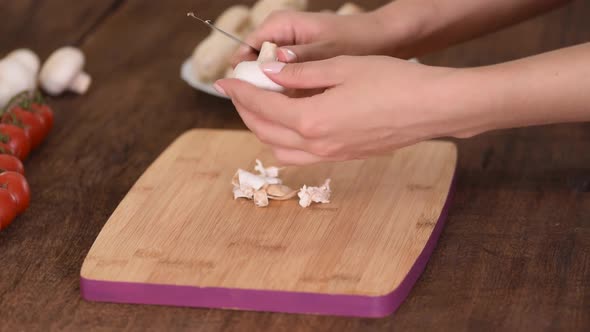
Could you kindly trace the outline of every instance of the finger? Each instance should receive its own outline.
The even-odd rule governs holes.
[[[288,149],[277,147],[272,147],[271,149],[275,158],[278,162],[280,166],[300,166],[313,164],[321,162],[325,160],[321,157],[320,157],[307,152],[293,149]]]
[[[304,114],[308,112],[304,110],[311,108],[305,101],[310,99],[308,98],[302,99],[290,98],[282,94],[258,88],[251,84],[237,79],[220,79],[215,84],[217,90],[231,98],[234,102],[239,104],[249,111],[273,123],[276,123],[293,130],[297,129]]]
[[[314,61],[331,58],[335,53],[333,48],[323,43],[309,43],[311,44],[306,44],[283,46],[278,49],[277,55],[279,61],[287,63],[305,62]]]
[[[273,146],[289,149],[301,149],[305,144],[305,139],[296,132],[285,127],[268,121],[245,109],[240,103],[236,102],[235,105],[240,116],[246,125],[257,137],[261,142]]]
[[[244,41],[249,45],[257,49],[260,49],[265,41],[271,42],[279,45],[289,45],[296,44],[294,33],[293,33],[291,20],[295,13],[287,12],[275,12],[253,32],[246,37]],[[257,56],[252,49],[245,45],[242,45],[231,58],[231,63],[234,68],[237,64],[243,61],[252,61],[257,59]]]
[[[313,89],[333,87],[343,82],[346,74],[346,68],[343,68],[342,63],[334,59],[324,60],[301,63],[286,64],[281,62],[271,62],[263,63],[259,66],[267,76],[276,83],[288,89]]]
[[[230,64],[234,69],[240,62],[247,61],[254,61],[257,59],[257,55],[255,54],[254,53],[250,47],[243,45],[238,48],[238,49],[232,56],[230,60]]]

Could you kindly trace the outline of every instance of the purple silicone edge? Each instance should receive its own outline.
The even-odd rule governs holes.
[[[423,250],[405,278],[395,290],[388,294],[381,296],[344,295],[278,291],[185,286],[181,285],[166,285],[103,281],[88,279],[81,277],[80,286],[82,297],[89,301],[179,306],[290,313],[375,318],[385,317],[395,312],[405,299],[421,275],[435,247],[444,226],[455,190],[456,173],[454,173],[446,200],[436,225]]]

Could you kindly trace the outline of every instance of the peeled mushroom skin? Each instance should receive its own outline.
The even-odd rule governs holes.
[[[77,48],[67,46],[59,49],[52,53],[43,66],[39,75],[39,80],[42,87],[45,91],[51,95],[58,95],[67,90],[80,94],[85,93],[91,84],[91,79],[89,75],[83,71],[85,60],[84,54]]]
[[[269,185],[266,189],[266,191],[270,199],[277,200],[288,200],[296,196],[297,194],[297,190],[292,189],[289,187],[284,185],[278,184],[272,184],[274,185]]]
[[[225,71],[232,55],[239,47],[238,43],[224,36],[217,34],[211,34],[206,38],[197,46],[192,55],[191,60],[195,77],[203,81],[210,82],[221,78]]]
[[[215,21],[215,25],[219,28],[225,31],[242,35],[249,29],[250,23],[250,11],[248,7],[244,5],[235,5],[226,9]],[[213,31],[214,34],[219,32]]]
[[[262,190],[258,190],[254,192],[253,199],[256,206],[260,207],[264,207],[269,205],[269,202],[268,197],[266,191]]]

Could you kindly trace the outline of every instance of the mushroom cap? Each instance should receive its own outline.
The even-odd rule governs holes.
[[[40,68],[40,60],[36,53],[29,49],[21,48],[22,49],[17,49],[9,53],[4,59],[12,59],[19,62],[29,70],[32,74],[36,76]]]
[[[3,87],[3,92],[11,95],[7,98],[9,99],[21,92],[34,90],[35,86],[35,75],[30,75],[28,68],[13,59],[5,59],[0,62],[0,83]],[[4,103],[8,101],[7,99]]]
[[[262,70],[260,67],[260,63],[256,61],[246,61],[238,64],[234,70],[234,78],[242,80],[252,84],[260,88],[272,91],[280,92],[284,92],[285,88],[271,80]]]
[[[39,75],[40,82],[44,90],[51,94],[59,94],[65,90],[76,76],[81,73],[85,63],[85,58],[83,53],[77,48],[67,46],[59,49],[52,53],[43,66]]]
[[[10,87],[6,82],[0,81],[0,108],[3,108],[9,100],[13,97],[12,93],[12,89]]]

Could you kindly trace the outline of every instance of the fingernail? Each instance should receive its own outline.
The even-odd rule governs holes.
[[[268,62],[260,64],[260,67],[265,73],[276,74],[280,73],[285,66],[287,64],[280,62]]]
[[[227,95],[224,89],[217,83],[216,82],[213,86],[216,91],[225,96],[227,96]]]
[[[286,62],[292,62],[296,60],[297,58],[296,54],[291,50],[286,48],[279,48]]]

